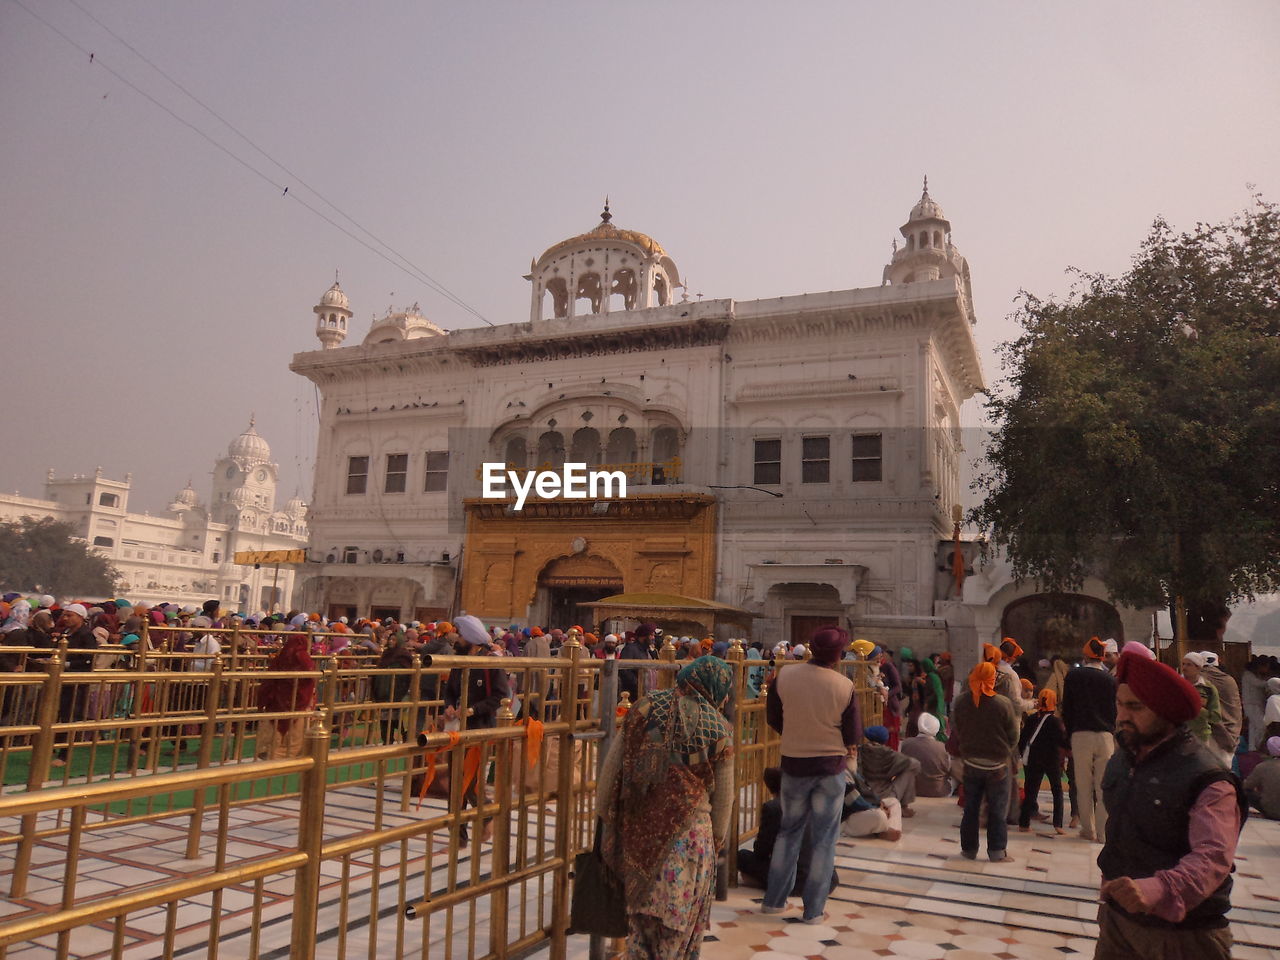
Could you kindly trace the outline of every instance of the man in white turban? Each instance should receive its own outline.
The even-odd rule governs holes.
[[[951,760],[943,743],[937,739],[941,724],[935,715],[923,712],[918,719],[918,734],[902,741],[899,748],[901,753],[918,761],[920,765],[915,777],[917,795],[927,797],[946,797],[952,794],[952,782],[950,776]]]

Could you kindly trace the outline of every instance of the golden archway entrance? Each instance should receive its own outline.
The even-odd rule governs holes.
[[[555,623],[551,607],[558,602],[561,616],[573,616],[566,604],[586,603],[623,592],[675,593],[701,599],[714,598],[716,562],[716,502],[710,495],[675,493],[671,494],[642,494],[611,501],[531,501],[518,513],[502,501],[466,500],[467,525],[462,574],[462,609],[484,619],[564,627],[592,618],[585,610],[568,623]]]
[[[534,604],[546,613],[539,617],[549,625],[563,627],[579,624],[590,630],[595,618],[592,609],[583,605],[620,592],[623,585],[622,573],[608,559],[595,555],[583,553],[552,560],[538,576],[538,594]]]

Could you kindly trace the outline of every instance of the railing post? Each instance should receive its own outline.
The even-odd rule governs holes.
[[[490,874],[495,880],[506,875],[510,869],[511,805],[516,783],[522,783],[522,771],[515,769],[515,758],[519,756],[513,740],[505,739],[495,743],[495,785],[497,810],[489,825],[492,835],[492,847],[490,859]],[[504,883],[493,890],[490,917],[490,954],[500,960],[505,960],[508,954],[508,918],[510,886]],[[512,727],[516,722],[511,698],[503,698],[495,717],[498,728]]]
[[[222,684],[223,662],[221,654],[213,656],[213,668],[206,692],[204,720],[197,762],[197,769],[206,769],[211,765],[213,744],[216,729]],[[195,859],[199,857],[199,845],[206,802],[205,789],[199,788],[195,792],[185,855],[186,859]]]
[[[733,804],[730,820],[730,829],[726,840],[724,861],[718,867],[716,896],[718,900],[726,899],[728,886],[737,886],[737,853],[740,830],[740,817],[738,807],[741,797],[742,782],[744,778],[746,757],[740,749],[744,739],[744,711],[747,662],[741,640],[734,637],[727,652],[727,660],[733,670],[733,684],[729,719],[733,730],[733,743],[738,745],[738,752],[733,764],[734,773]]]
[[[413,657],[413,672],[410,678],[409,703],[407,723],[410,743],[424,728],[425,711],[421,703],[421,689],[422,666],[420,654],[415,653]],[[400,807],[402,812],[407,812],[413,791],[411,785],[414,773],[413,759],[408,759],[405,763],[402,780]]]
[[[40,790],[48,778],[55,742],[54,724],[57,720],[62,688],[62,681],[67,647],[65,637],[59,644],[54,654],[46,663],[47,674],[41,689],[37,723],[40,729],[32,740],[32,751],[27,786],[28,792]],[[24,898],[33,852],[38,813],[23,815],[21,827],[21,837],[16,851],[10,893],[11,898]]]
[[[658,659],[665,663],[674,663],[676,659],[676,650],[669,635],[664,637],[664,642],[659,651]],[[663,690],[674,686],[674,671],[664,670],[659,672],[659,680],[658,687]]]
[[[575,828],[574,815],[577,799],[574,793],[575,741],[573,735],[577,727],[578,664],[582,651],[574,631],[570,631],[568,639],[562,644],[559,656],[567,660],[561,697],[561,719],[566,721],[569,728],[560,742],[557,793],[555,851],[560,863],[554,877],[550,945],[550,960],[565,960],[567,953],[567,938],[570,919],[570,897],[569,875],[575,847],[572,841]]]
[[[306,753],[315,763],[302,776],[299,816],[298,849],[309,858],[295,873],[292,934],[290,952],[291,960],[313,960],[316,948],[321,859],[324,839],[324,815],[329,743],[329,728],[326,716],[317,713],[311,720],[306,735]]]
[[[337,690],[339,682],[338,663],[338,656],[333,656],[327,666],[325,679],[323,685],[323,698],[322,709],[329,722],[331,729],[336,726],[339,738],[337,747],[341,748],[342,742],[343,718],[336,713],[336,706],[338,702],[338,695]]]
[[[143,717],[146,685],[144,680],[147,669],[146,655],[149,642],[147,638],[147,626],[144,618],[136,646],[134,663],[135,677],[131,682],[133,690],[130,714],[132,720],[139,720]],[[140,726],[132,726],[129,733],[129,770],[136,771],[140,763],[143,739],[149,732],[148,728]]]
[[[600,719],[603,736],[598,749],[596,769],[596,778],[598,783],[609,750],[619,733],[616,720],[618,695],[618,660],[603,661],[599,695],[601,704]],[[606,955],[605,938],[594,934],[589,937],[588,952],[588,960],[605,960]]]

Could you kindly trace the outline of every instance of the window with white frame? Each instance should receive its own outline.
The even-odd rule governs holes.
[[[408,456],[407,452],[397,454],[388,454],[386,458],[386,471],[384,483],[384,493],[405,493],[407,486]]]
[[[348,465],[346,487],[346,494],[351,495],[363,495],[366,491],[369,467],[369,456],[353,456],[348,458]]]
[[[830,483],[830,436],[810,436],[802,438],[801,479],[803,483]]]
[[[873,482],[882,480],[882,433],[855,433],[851,438],[851,481],[856,482]]]
[[[425,457],[425,477],[424,488],[425,492],[443,492],[447,490],[447,482],[449,462],[449,451],[427,451]]]
[[[780,438],[770,438],[754,440],[753,469],[753,477],[751,481],[755,484],[772,485],[781,484],[781,449],[782,443]]]

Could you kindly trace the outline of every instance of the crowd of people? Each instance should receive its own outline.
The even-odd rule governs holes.
[[[1280,820],[1280,666],[1274,658],[1253,657],[1238,684],[1212,651],[1188,652],[1175,672],[1142,643],[1090,638],[1075,662],[1058,656],[1032,665],[1015,639],[982,645],[979,663],[958,682],[950,653],[918,657],[907,647],[895,654],[833,627],[819,630],[808,644],[745,645],[747,696],[766,694],[765,717],[781,738],[781,763],[763,774],[768,791],[755,843],[737,854],[743,877],[765,887],[762,911],[780,914],[799,896],[802,923],[822,923],[827,896],[836,884],[835,845],[840,835],[897,841],[918,797],[955,797],[962,808],[960,851],[970,860],[979,856],[984,825],[988,859],[1009,862],[1008,826],[1029,832],[1034,819],[1098,845],[1102,879],[1098,957],[1180,955],[1229,957],[1230,874],[1237,836],[1250,810]],[[600,636],[580,628],[492,627],[469,615],[433,622],[330,619],[304,612],[244,617],[220,611],[219,605],[135,607],[123,599],[91,605],[9,594],[0,601],[0,670],[35,669],[65,637],[69,672],[117,667],[145,647],[160,664],[168,653],[186,656],[162,668],[207,671],[233,637],[241,654],[266,654],[269,675],[259,684],[258,707],[274,715],[259,726],[259,757],[295,757],[302,747],[302,724],[295,715],[315,704],[317,656],[392,670],[408,670],[425,655],[552,658],[572,635],[588,655],[602,659],[655,660],[669,640],[680,664],[674,686],[660,690],[635,668],[619,671],[619,687],[634,703],[605,762],[597,793],[607,861],[626,885],[632,957],[697,957],[733,803],[730,640],[666,636],[654,623]],[[455,723],[465,699],[470,727],[493,726],[503,699],[519,700],[518,673],[497,664],[443,675],[424,674],[424,698],[443,702],[442,720]],[[852,680],[833,666],[853,654],[873,665],[868,677],[883,702],[883,722],[864,726]],[[409,694],[405,675],[375,673],[371,696],[379,703],[397,703]],[[405,721],[389,711],[379,725],[383,743],[409,736]],[[85,717],[86,706],[71,700],[59,706],[63,722]],[[1038,809],[1042,783],[1049,787],[1051,813]],[[4,648],[31,648],[20,657]]]
[[[1243,695],[1212,652],[1190,654],[1179,672],[1160,662],[1146,645],[1090,638],[1074,663],[1058,657],[1030,667],[1017,640],[983,645],[981,658],[958,690],[949,656],[917,658],[905,649],[899,659],[869,644],[856,652],[874,661],[886,722],[864,727],[851,681],[834,668],[850,646],[846,632],[831,627],[814,635],[803,664],[767,675],[767,721],[781,736],[781,765],[763,771],[767,790],[754,843],[736,854],[741,876],[765,889],[761,912],[784,913],[800,898],[799,923],[822,924],[828,895],[836,887],[835,846],[840,835],[897,840],[916,796],[957,796],[964,809],[960,831],[961,856],[977,858],[985,821],[987,858],[1008,863],[1007,825],[1030,831],[1032,818],[1052,823],[1055,834],[1102,845],[1098,958],[1230,957],[1228,917],[1235,843],[1251,808],[1273,819],[1280,813],[1280,731],[1271,725],[1280,706],[1280,673],[1274,660],[1257,657],[1248,664]],[[684,666],[675,688],[640,700],[609,756],[599,801],[610,863],[626,883],[630,926],[629,957],[696,958],[710,905],[715,858],[727,838],[723,772],[731,749],[723,716],[731,671],[709,652]],[[1047,782],[1053,812],[1039,813],[1040,784]],[[671,810],[656,823],[640,811]]]

